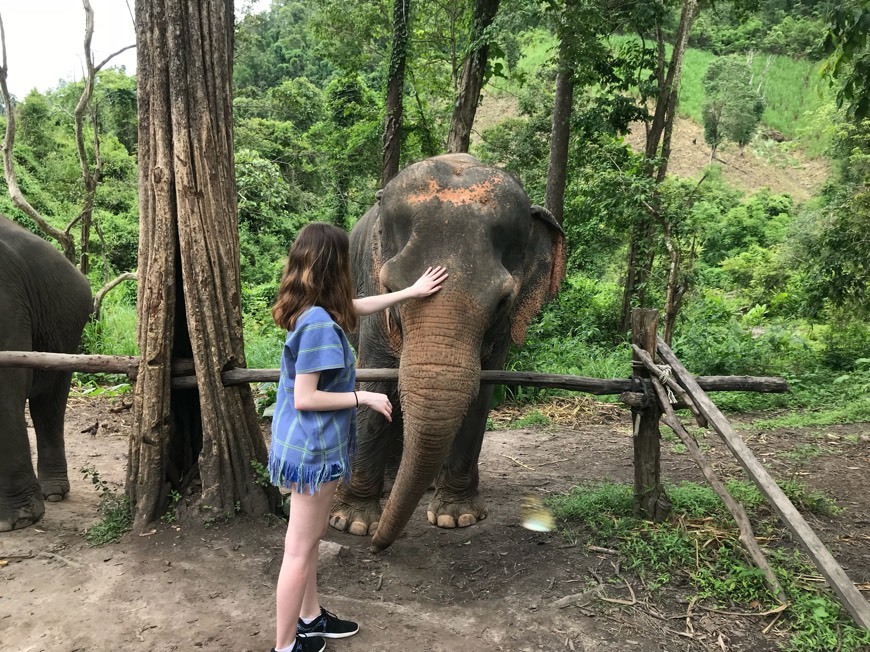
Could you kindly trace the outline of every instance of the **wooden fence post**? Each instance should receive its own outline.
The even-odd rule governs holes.
[[[660,435],[659,424],[661,409],[650,387],[650,391],[646,392],[646,399],[641,406],[632,406],[634,465],[634,509],[635,515],[655,521],[664,520],[670,512],[671,505],[661,482],[660,451]],[[632,336],[633,344],[655,356],[658,318],[658,311],[649,309],[634,309],[631,314]],[[633,355],[633,378],[641,384],[650,384],[650,375],[637,355]]]

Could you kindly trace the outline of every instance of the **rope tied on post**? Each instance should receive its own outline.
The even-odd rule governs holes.
[[[668,382],[672,376],[672,368],[668,365],[656,365],[661,372],[660,376],[660,380],[666,391],[668,400],[670,404],[677,404],[678,400],[670,387]]]

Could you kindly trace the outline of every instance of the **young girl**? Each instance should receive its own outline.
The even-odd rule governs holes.
[[[344,333],[355,329],[358,317],[382,311],[404,300],[427,297],[438,291],[448,275],[442,267],[430,268],[411,287],[391,293],[356,299],[350,271],[349,238],[343,230],[321,222],[304,226],[290,249],[287,265],[272,312],[275,322],[288,331],[281,361],[281,374],[272,426],[269,468],[273,483],[293,489],[283,560],[277,587],[277,640],[272,652],[322,652],[325,648],[323,638],[343,638],[357,633],[358,624],[340,619],[320,606],[317,592],[316,573],[319,540],[326,531],[330,506],[339,480],[350,477],[350,456],[356,436],[356,408],[363,406],[379,412],[389,421],[393,407],[385,394],[355,390],[355,357]]]

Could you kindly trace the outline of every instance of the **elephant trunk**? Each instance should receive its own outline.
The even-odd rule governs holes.
[[[475,318],[474,311],[456,311],[455,301],[448,315],[438,307],[450,305],[446,297],[438,297],[432,300],[409,302],[402,312],[404,346],[399,369],[399,390],[404,422],[404,446],[399,470],[372,541],[372,551],[379,552],[389,547],[401,532],[446,459],[452,443],[470,406],[479,393],[480,365],[480,349],[484,320]]]

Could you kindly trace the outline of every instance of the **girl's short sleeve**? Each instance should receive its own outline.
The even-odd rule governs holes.
[[[304,324],[298,334],[298,351],[295,368],[296,374],[312,373],[329,369],[339,369],[345,367],[344,348],[340,335],[334,322],[330,320],[326,321],[318,321]]]

